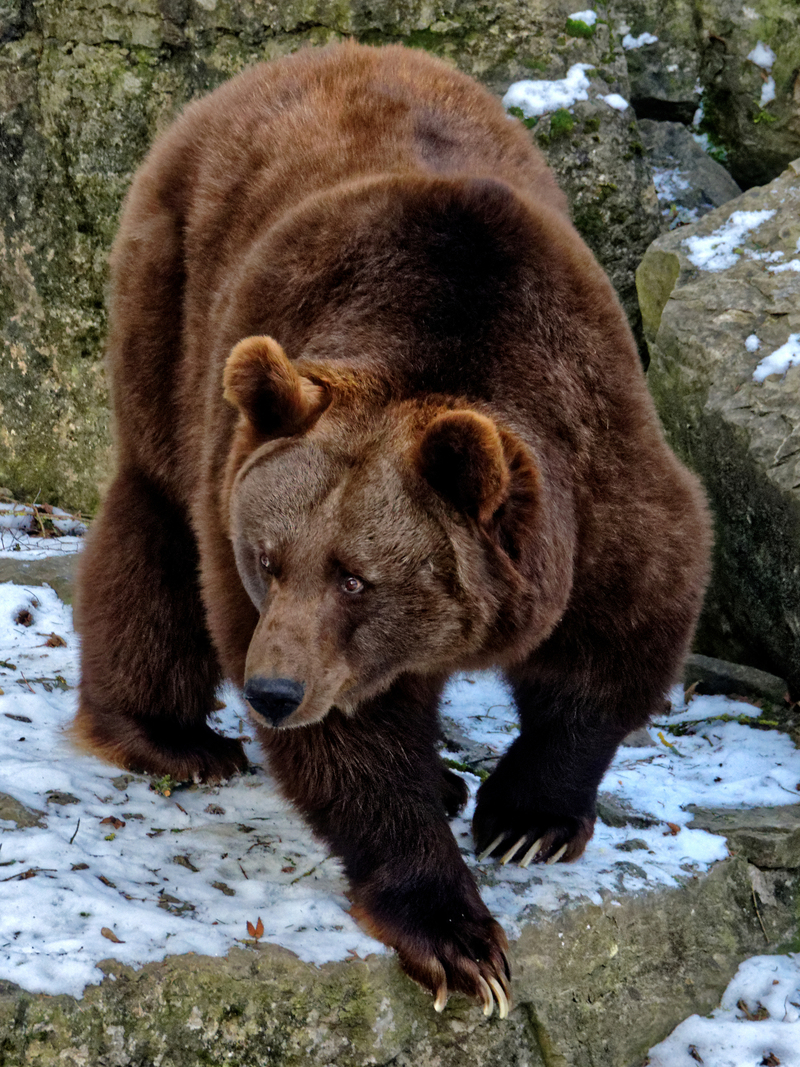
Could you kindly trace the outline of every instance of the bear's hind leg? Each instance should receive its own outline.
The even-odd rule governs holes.
[[[124,468],[114,481],[91,532],[79,571],[76,616],[82,647],[82,671],[79,708],[73,730],[77,742],[105,760],[129,769],[186,780],[219,780],[247,766],[240,741],[220,736],[205,723],[212,706],[220,669],[206,628],[199,587],[197,547],[183,511],[143,473]]]

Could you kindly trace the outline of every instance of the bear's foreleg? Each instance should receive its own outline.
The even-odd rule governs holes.
[[[622,723],[622,716],[592,700],[591,689],[580,691],[518,680],[513,687],[521,721],[521,732],[480,789],[472,826],[476,850],[481,858],[491,855],[527,867],[530,862],[547,863],[574,861],[582,854],[595,826],[597,788],[625,734],[648,718],[644,713],[636,724]]]
[[[247,765],[240,741],[222,737],[208,727],[205,720],[213,705],[219,669],[207,631],[199,590],[197,548],[183,510],[141,472],[124,467],[115,479],[89,537],[79,572],[76,613],[82,644],[82,672],[79,708],[73,729],[78,742],[97,755],[124,768],[181,779],[219,780]]]
[[[314,830],[342,860],[351,885],[352,912],[375,937],[396,949],[404,971],[435,996],[435,1008],[442,1011],[449,993],[457,990],[480,1001],[488,1015],[496,1004],[502,1017],[508,1012],[509,997],[506,935],[486,908],[446,820],[442,765],[434,747],[437,735],[437,702],[441,686],[409,678],[395,684],[388,694],[358,708],[351,717],[333,709],[322,722],[296,729],[274,730],[258,728],[273,771],[285,793],[307,818]]]

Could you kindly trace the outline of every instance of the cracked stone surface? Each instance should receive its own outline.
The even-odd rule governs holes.
[[[651,360],[649,383],[672,447],[700,474],[708,492],[716,524],[715,571],[700,630],[698,650],[720,658],[742,662],[787,679],[794,700],[800,698],[800,363],[758,381],[753,378],[760,361],[800,334],[800,159],[768,186],[751,190],[691,225],[662,236],[651,246],[637,272],[637,284]],[[721,241],[743,211],[757,221],[729,250],[730,264],[721,270],[700,268],[691,258],[694,239],[711,237]]]

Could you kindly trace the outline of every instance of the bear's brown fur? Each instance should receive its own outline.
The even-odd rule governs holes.
[[[702,493],[664,442],[624,316],[608,281],[570,223],[562,195],[522,126],[476,83],[420,52],[343,45],[254,68],[193,105],[158,142],[132,184],[114,251],[110,365],[120,468],[92,532],[81,569],[78,609],[84,659],[76,734],[93,751],[120,766],[202,780],[222,779],[246,765],[241,746],[205,724],[221,674],[243,686],[270,766],[282,789],[345,864],[356,912],[442,1007],[453,988],[507,1011],[506,939],[481,900],[446,822],[464,799],[463,788],[437,759],[437,701],[452,671],[499,666],[513,687],[522,731],[480,791],[473,825],[477,849],[525,863],[576,859],[592,834],[597,786],[621,738],[660,708],[687,648],[705,585],[710,533]]]

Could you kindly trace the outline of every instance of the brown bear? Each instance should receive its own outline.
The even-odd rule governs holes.
[[[344,862],[356,914],[443,1007],[452,989],[508,1012],[507,944],[462,860],[446,819],[464,800],[463,786],[439,761],[437,703],[452,671],[499,667],[513,688],[522,731],[479,792],[473,827],[477,851],[522,863],[576,860],[593,832],[597,786],[622,738],[661,707],[690,641],[706,578],[710,533],[702,491],[665,444],[625,317],[605,275],[570,223],[565,201],[527,132],[476,82],[418,51],[347,44],[255,67],[189,107],[153,148],[130,189],[112,257],[110,366],[119,468],[85,550],[77,594],[83,661],[76,735],[90,750],[123,767],[185,779],[220,781],[246,765],[239,741],[217,735],[205,722],[221,675],[242,686],[273,775],[316,832]]]

